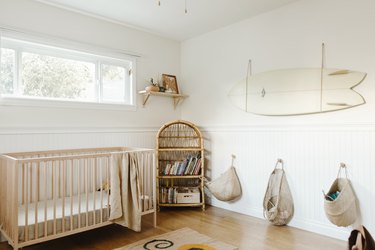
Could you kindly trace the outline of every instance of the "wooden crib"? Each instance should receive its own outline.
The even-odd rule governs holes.
[[[156,223],[155,166],[154,150],[116,147],[118,148],[103,148],[15,153],[5,154],[0,157],[0,228],[3,235],[14,249],[18,249],[30,245],[108,225],[114,222],[109,220],[111,212],[111,197],[110,180],[114,156],[120,154],[136,155],[137,161],[137,172],[138,180],[137,187],[140,191],[140,196],[137,207],[141,215],[154,213],[154,227]]]

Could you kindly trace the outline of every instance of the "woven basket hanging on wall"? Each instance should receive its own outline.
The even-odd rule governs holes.
[[[325,213],[328,219],[335,225],[344,227],[348,226],[352,224],[356,221],[357,215],[356,197],[352,186],[350,181],[347,176],[347,169],[345,164],[341,163],[339,169],[337,177],[329,189],[328,194],[324,196],[324,207]],[[341,170],[345,168],[345,178],[341,178]]]
[[[214,180],[205,183],[205,184],[208,189],[218,200],[225,201],[232,201],[237,199],[241,196],[242,192],[240,182],[238,177],[236,173],[235,167],[233,165],[233,159],[232,161],[232,166],[227,170],[219,177]]]
[[[278,225],[279,226],[288,224],[291,220],[294,214],[294,204],[292,195],[286,178],[285,173],[283,166],[283,162],[280,158],[276,164],[274,169],[270,176],[266,192],[264,197],[263,206],[264,217],[268,220],[274,225]],[[281,169],[276,167],[281,163]]]

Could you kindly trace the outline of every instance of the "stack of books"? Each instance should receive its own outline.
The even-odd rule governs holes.
[[[161,174],[164,175],[182,176],[185,175],[199,175],[200,173],[201,166],[202,162],[200,154],[199,154],[195,156],[188,155],[187,158],[182,161],[176,161],[172,163],[166,163],[166,164]]]
[[[177,203],[176,187],[161,187],[160,191],[160,198],[159,196],[160,203],[169,204],[173,204]]]

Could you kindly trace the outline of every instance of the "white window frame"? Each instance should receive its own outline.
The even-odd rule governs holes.
[[[55,108],[96,109],[119,110],[136,110],[136,56],[126,55],[122,53],[89,53],[96,49],[91,46],[87,46],[76,43],[71,43],[66,47],[62,46],[61,40],[59,43],[44,42],[39,39],[35,43],[34,39],[28,39],[17,37],[8,36],[0,37],[0,48],[6,48],[16,50],[15,73],[14,94],[9,95],[5,94],[0,94],[0,105],[29,106]],[[21,96],[18,91],[19,89],[20,68],[21,64],[20,59],[22,52],[26,52],[40,54],[57,57],[65,59],[69,59],[92,63],[95,65],[95,93],[96,101],[86,101],[39,97]],[[126,82],[125,91],[130,91],[125,101],[129,103],[109,102],[103,102],[102,93],[101,74],[102,64],[113,66],[125,67]],[[97,51],[104,51],[98,47]],[[73,46],[79,49],[71,49]]]

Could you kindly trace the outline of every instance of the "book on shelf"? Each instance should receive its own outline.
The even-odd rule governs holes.
[[[193,175],[198,175],[200,171],[201,167],[201,162],[202,164],[201,159],[202,158],[199,158],[195,166],[193,173]]]
[[[175,175],[176,167],[177,169],[176,165],[176,162],[174,162],[168,174],[169,175]]]
[[[159,196],[160,203],[167,203],[167,191],[168,191],[166,187],[162,187],[159,192],[160,192],[160,198]]]
[[[178,162],[178,167],[177,168],[176,175],[181,175],[181,173],[183,166],[183,162]]]
[[[189,167],[188,172],[187,170],[186,175],[198,175],[201,165],[201,159],[200,155],[198,155],[192,159],[191,164]]]
[[[173,204],[176,203],[176,189],[175,187],[172,187],[168,188],[168,202],[169,204]]]
[[[191,157],[191,158],[187,167],[184,173],[184,175],[189,175],[190,172],[192,167],[194,166],[196,159],[196,157]]]
[[[174,164],[174,168],[172,176],[173,175],[177,175],[177,173],[180,162],[176,161]]]
[[[188,159],[185,159],[182,163],[180,169],[178,173],[178,175],[184,175],[185,170],[188,162]]]
[[[169,175],[170,170],[172,166],[172,164],[168,163],[167,162],[165,169],[163,173],[165,175]]]
[[[186,159],[187,163],[186,161],[186,166],[184,170],[183,175],[186,175],[186,173],[191,163],[191,161],[193,157],[190,155],[188,155]]]

